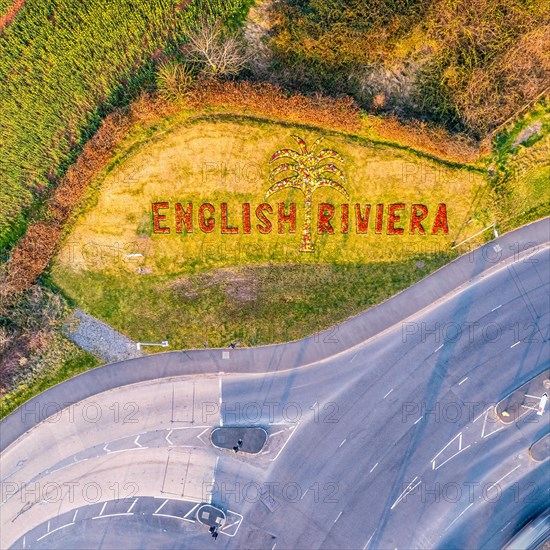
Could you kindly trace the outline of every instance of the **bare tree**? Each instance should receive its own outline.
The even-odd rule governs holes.
[[[225,36],[223,27],[218,20],[215,24],[204,23],[188,34],[189,42],[186,47],[186,51],[189,60],[202,66],[204,73],[214,76],[235,76],[246,66],[249,57],[242,42],[233,36]]]

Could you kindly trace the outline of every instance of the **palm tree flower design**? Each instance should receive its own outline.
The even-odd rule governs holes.
[[[270,164],[282,158],[287,158],[291,161],[277,165],[270,173],[270,181],[274,183],[267,191],[265,197],[266,201],[273,193],[292,187],[301,190],[305,199],[305,208],[304,221],[299,252],[314,252],[311,231],[312,207],[313,192],[322,187],[333,188],[349,199],[349,194],[342,184],[332,179],[334,175],[344,184],[345,178],[343,171],[332,162],[324,163],[328,159],[333,159],[343,164],[345,159],[337,152],[331,149],[324,149],[316,153],[317,149],[324,138],[320,136],[309,151],[305,141],[297,135],[290,135],[298,143],[300,152],[290,149],[277,150],[271,157]],[[288,173],[286,177],[278,179],[279,174]]]

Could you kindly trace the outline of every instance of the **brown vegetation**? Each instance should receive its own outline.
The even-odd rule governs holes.
[[[9,10],[4,14],[0,16],[0,32],[8,25],[10,24],[24,4],[26,0],[15,0]]]

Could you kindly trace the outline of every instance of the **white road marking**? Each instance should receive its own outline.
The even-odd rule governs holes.
[[[500,530],[501,532],[505,530],[507,526],[511,524],[511,521],[509,522]]]
[[[309,488],[305,490],[307,491],[305,491],[300,499],[301,500],[304,498],[309,490],[309,489]]]
[[[102,507],[100,512],[99,516],[102,516],[107,504],[107,502],[105,502]]]
[[[378,466],[379,462],[378,462],[371,468],[370,473],[372,473],[377,466]]]
[[[483,425],[481,437],[485,438],[503,429],[506,426],[502,426],[495,430],[487,434],[485,434],[485,430],[487,422],[487,418],[489,413],[493,407],[491,407],[487,409],[485,413],[485,417]]]
[[[169,438],[173,431],[174,430],[170,430],[168,434],[165,436],[165,440],[167,441],[170,446],[173,446],[173,444]]]
[[[110,450],[108,448],[108,443],[106,443],[103,449],[106,452],[110,452]]]
[[[135,438],[134,443],[134,444],[138,446],[138,447],[142,447],[142,446],[139,442],[139,438],[141,434],[140,434]]]
[[[423,417],[422,416],[418,418],[414,423],[414,425],[415,425],[422,420]]]
[[[434,353],[440,350],[440,349],[444,347],[444,344],[441,344],[438,348],[434,350]]]
[[[296,425],[288,429],[292,430],[292,432],[281,448],[277,454],[274,458],[270,459],[270,461],[275,461],[281,453],[290,440],[291,438],[294,434],[298,426],[298,424],[296,424]]]
[[[188,516],[194,512],[199,506],[199,504],[196,504],[190,511],[186,513],[184,517],[182,519],[189,521],[194,523],[194,520],[192,520],[188,519]]]
[[[501,304],[497,306],[490,311],[493,312],[497,310],[502,307],[502,304]]]
[[[76,518],[78,513],[78,509],[77,509],[74,514],[72,521],[72,523],[75,523]]]
[[[158,514],[161,509],[169,502],[169,499],[166,499],[159,507],[154,513],[153,515],[154,515]]]
[[[228,528],[226,527],[225,527],[219,531],[221,533],[229,537],[234,537],[237,533],[244,518],[242,515],[237,513],[230,510],[227,510],[227,512],[237,516],[241,519],[239,521],[232,524],[229,526],[232,526],[238,523],[238,527],[237,528],[233,534],[229,534],[224,531]]]
[[[469,377],[465,377],[458,385],[460,386],[461,385],[468,380]]]
[[[393,510],[398,503],[408,494],[421,483],[420,479],[413,487],[413,483],[418,479],[418,476],[414,476],[416,477],[411,481],[407,487],[399,496],[393,504],[389,510]]]
[[[342,445],[347,441],[347,438],[346,438],[340,443],[339,448],[343,446]]]
[[[281,430],[280,430],[271,434],[269,437],[271,437],[283,432],[285,430],[283,429]]]
[[[363,548],[363,550],[366,550],[372,539],[373,538],[376,531],[377,530],[375,530],[370,537]]]
[[[206,427],[198,436],[197,434],[197,438],[202,441],[205,445],[207,444],[201,437],[204,433],[210,429],[210,427]]]
[[[520,341],[517,342],[510,346],[510,348],[513,348],[522,342]]]
[[[93,520],[98,519],[114,517],[121,516],[126,516],[133,515],[135,514],[131,513],[125,512],[127,513],[116,513],[103,515],[92,517]]]
[[[49,531],[49,522],[48,525],[48,532],[35,540],[39,541],[52,534],[58,531],[74,524],[75,523],[69,523],[61,526],[51,531]],[[25,547],[25,538],[23,542],[23,547]]]
[[[504,479],[507,477],[520,467],[522,465],[517,465],[516,467],[502,477],[498,480],[490,485],[487,489],[487,492],[494,487]]]
[[[461,432],[451,440],[432,460],[432,469],[435,470],[439,469],[442,466],[462,452],[470,447],[472,445],[467,445],[466,447],[462,447],[462,432]],[[435,464],[437,459],[457,438],[459,439],[458,444],[459,448],[458,452],[457,452],[436,467]]]
[[[222,378],[220,375],[219,380],[219,400],[220,420],[220,426],[224,427],[223,426],[223,418],[221,410],[222,408]]]
[[[334,521],[334,523],[336,523],[342,514],[342,512],[340,512]]]
[[[354,360],[358,354],[359,353],[355,353],[351,360],[350,359],[350,363],[354,361]]]
[[[393,390],[395,388],[390,389],[386,394],[385,394],[383,398],[385,399]]]
[[[473,502],[463,510],[449,525],[444,531],[444,532],[450,528],[472,505],[473,507],[474,502]]]
[[[139,499],[137,498],[136,498],[127,511],[128,515],[129,514]]]

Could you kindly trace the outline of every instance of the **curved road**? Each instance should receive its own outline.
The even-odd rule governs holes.
[[[511,422],[502,423],[494,412],[495,404],[535,377],[550,378],[549,335],[550,297],[549,219],[513,232],[463,257],[385,303],[335,328],[299,342],[253,349],[172,352],[101,367],[48,390],[13,413],[1,424],[1,547],[64,548],[205,548],[215,544],[230,548],[502,548],[522,526],[546,508],[550,490],[548,459],[536,462],[529,456],[529,447],[549,432],[548,412],[535,414],[538,395],[525,397]],[[270,436],[260,456],[248,456],[216,449],[209,443],[209,432],[217,425],[263,426]],[[195,519],[197,504],[207,501],[225,509],[228,518],[215,543]]]

